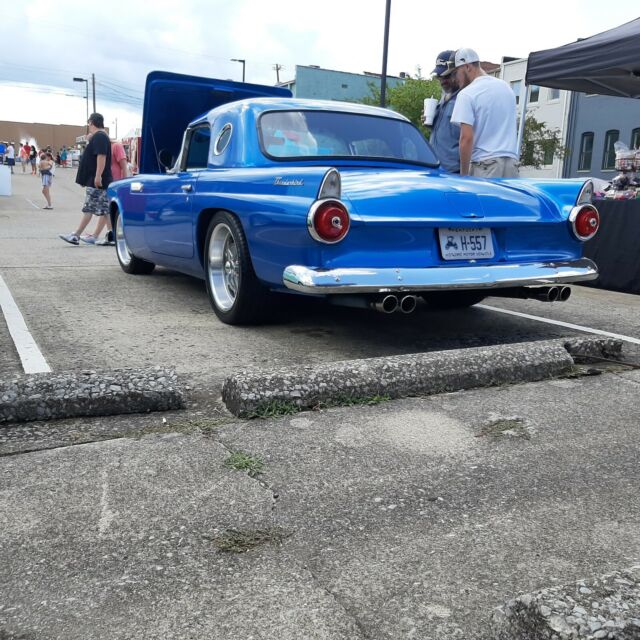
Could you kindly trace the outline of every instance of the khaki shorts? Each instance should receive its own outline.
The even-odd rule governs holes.
[[[515,178],[519,177],[518,163],[514,158],[508,157],[497,157],[475,162],[471,162],[470,171],[470,176],[492,178]]]

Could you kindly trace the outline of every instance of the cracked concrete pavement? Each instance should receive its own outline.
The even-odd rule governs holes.
[[[102,638],[341,639],[395,640],[399,638],[488,639],[491,610],[518,594],[631,565],[640,558],[638,399],[639,370],[597,376],[555,380],[296,414],[267,420],[237,421],[214,406],[199,406],[197,413],[121,417],[100,421],[104,440],[73,446],[48,440],[44,422],[24,454],[9,437],[0,451],[0,630],[10,637],[84,639]],[[230,453],[240,451],[264,463],[263,473],[254,478],[224,465]],[[243,553],[223,552],[216,543],[233,532],[256,536],[260,543]]]

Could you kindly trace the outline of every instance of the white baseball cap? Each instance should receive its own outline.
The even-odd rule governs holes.
[[[452,54],[448,62],[449,70],[441,75],[449,75],[454,69],[467,64],[478,62],[480,61],[479,57],[476,51],[470,48],[460,48]]]

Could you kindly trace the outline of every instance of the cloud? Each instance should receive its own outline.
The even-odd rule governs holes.
[[[123,109],[139,112],[147,73],[157,69],[240,81],[243,67],[230,58],[246,59],[246,81],[273,85],[277,77],[272,65],[281,64],[280,80],[292,79],[297,65],[317,64],[325,68],[355,72],[381,70],[385,7],[385,0],[324,0],[320,3],[303,3],[298,0],[180,0],[158,0],[152,4],[138,0],[114,0],[101,6],[81,0],[29,0],[29,2],[3,2],[3,56],[0,62],[0,79],[11,86],[24,82],[52,87],[78,97],[67,99],[66,118],[77,111],[81,117],[85,85],[73,82],[72,77],[90,78],[95,73],[98,105],[120,103]],[[422,0],[392,0],[388,70],[393,76],[402,71],[413,73],[419,65],[425,75],[431,70],[436,54],[444,49],[471,45],[483,59],[499,62],[502,56],[526,56],[530,51],[553,47],[611,28],[636,17],[636,4],[625,0],[604,10],[597,0],[538,0],[534,6],[517,7],[511,2],[496,0],[483,3],[461,0],[454,5],[443,5]],[[18,92],[13,101],[0,100],[0,119],[11,119],[30,110],[32,102],[42,104],[39,120],[58,119],[58,99],[44,100],[43,95]]]

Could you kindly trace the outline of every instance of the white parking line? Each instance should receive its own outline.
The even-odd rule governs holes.
[[[25,200],[31,204],[34,208],[39,210],[40,208],[33,202],[29,199],[25,197]]]
[[[604,336],[640,345],[640,339],[600,330],[555,320],[504,309],[482,304],[477,304],[476,307],[533,320],[573,329],[585,332]]]
[[[46,373],[51,371],[49,366],[28,329],[22,315],[1,275],[0,277],[0,305],[8,328],[20,357],[22,364],[25,373]]]

